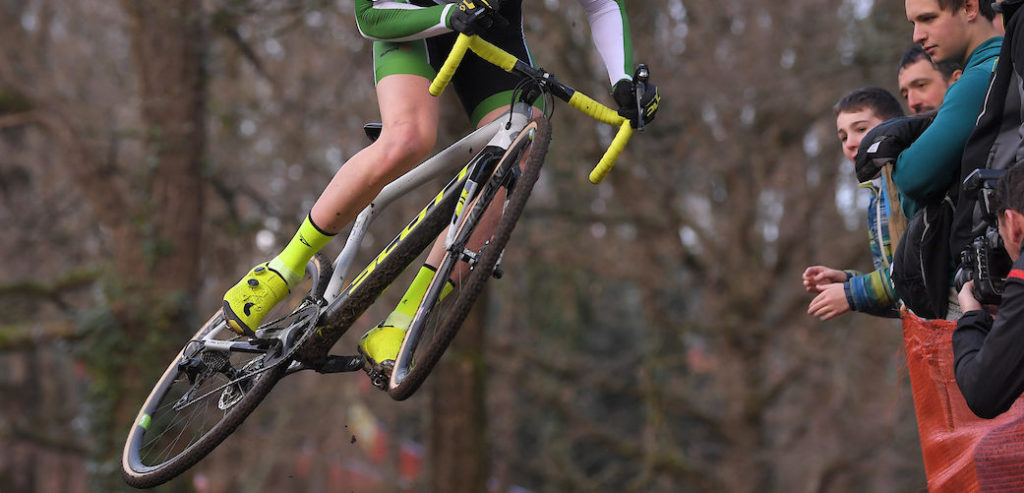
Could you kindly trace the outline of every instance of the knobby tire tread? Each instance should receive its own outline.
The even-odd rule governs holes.
[[[283,376],[287,365],[283,364],[265,372],[252,389],[228,411],[223,418],[200,438],[181,453],[165,462],[154,470],[147,472],[136,472],[130,466],[125,456],[122,460],[122,475],[128,485],[138,488],[150,488],[171,480],[190,468],[207,455],[236,429],[257,406]],[[152,399],[160,399],[170,387],[166,387],[161,395],[150,394],[132,425],[132,431],[129,435],[126,447],[131,447],[134,443],[133,436],[139,430],[138,421],[143,411],[147,409]],[[173,379],[176,375],[177,363],[183,354],[184,347],[176,356],[154,388],[158,387],[168,378]]]
[[[549,146],[551,136],[549,123],[545,117],[537,117],[531,121],[537,126],[532,145],[525,151],[528,155],[524,169],[509,200],[508,205],[495,228],[490,244],[474,268],[460,286],[456,299],[442,317],[442,321],[431,340],[419,342],[429,344],[422,354],[418,355],[416,362],[402,382],[387,391],[394,400],[405,400],[416,392],[430,373],[454,338],[487,281],[492,277],[493,269],[507,244],[537,180]],[[499,169],[504,163],[499,163]]]
[[[177,375],[177,363],[181,359],[188,344],[188,342],[173,359],[141,407],[127,439],[124,453],[122,457],[122,477],[128,485],[137,488],[151,488],[173,479],[199,462],[238,428],[285,375],[289,362],[283,361],[273,368],[264,372],[254,386],[227,412],[223,418],[200,438],[182,452],[151,471],[145,472],[134,471],[128,459],[131,448],[142,443],[134,440],[135,434],[139,432],[138,422],[142,414],[150,408],[151,401],[162,399],[170,389],[170,385],[162,385],[169,379],[174,379]],[[308,265],[308,273],[324,287],[331,274],[331,262],[323,253],[317,253]],[[200,339],[216,325],[219,316],[215,314],[196,333],[192,340]],[[164,391],[159,395],[154,394],[162,387]]]

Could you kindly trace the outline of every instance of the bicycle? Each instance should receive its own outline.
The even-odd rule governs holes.
[[[538,176],[551,138],[547,114],[534,115],[533,104],[541,98],[556,97],[597,120],[620,128],[589,179],[598,184],[613,166],[634,131],[629,121],[608,107],[562,83],[546,70],[536,68],[474,35],[460,34],[452,51],[429,89],[434,96],[442,94],[467,50],[525,79],[509,112],[451,145],[387,186],[356,219],[341,252],[333,263],[320,253],[307,264],[307,275],[313,281],[310,290],[290,313],[262,325],[251,340],[230,330],[219,311],[202,325],[164,372],[143,404],[128,435],[122,456],[122,476],[131,487],[150,488],[172,479],[199,461],[236,429],[284,376],[310,369],[324,374],[362,370],[362,356],[332,355],[329,351],[344,333],[408,265],[412,263],[445,230],[446,253],[409,328],[389,381],[374,381],[396,400],[406,399],[418,389],[447,348],[488,278],[502,276],[501,257]],[[411,189],[454,172],[455,176],[361,272],[345,285],[345,278],[362,240],[380,210]],[[501,207],[497,225],[486,241],[470,243],[470,239],[491,203]],[[438,303],[446,283],[459,268],[459,286],[444,303]],[[634,77],[639,100],[648,77],[647,68],[640,65]],[[364,128],[371,140],[380,134],[379,124]]]

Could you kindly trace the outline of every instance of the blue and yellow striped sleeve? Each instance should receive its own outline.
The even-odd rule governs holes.
[[[898,301],[893,290],[888,268],[882,268],[869,273],[850,276],[844,284],[844,288],[848,303],[853,311],[888,317],[898,317]]]

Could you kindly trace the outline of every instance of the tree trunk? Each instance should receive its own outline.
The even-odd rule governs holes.
[[[138,163],[146,169],[148,197],[142,208],[146,213],[147,234],[142,245],[121,245],[127,249],[143,249],[147,271],[156,295],[178,290],[195,291],[199,281],[199,250],[203,202],[201,169],[206,148],[204,123],[206,78],[202,61],[205,43],[200,0],[157,1],[153,0],[123,0],[124,9],[131,17],[133,54],[137,64],[145,130],[146,163]],[[118,270],[125,273],[139,273],[139,266],[120,264]]]
[[[122,211],[122,220],[112,236],[113,271],[116,277],[110,279],[109,288],[115,293],[112,311],[119,329],[115,347],[123,348],[127,356],[109,372],[98,372],[97,377],[118,388],[102,397],[97,405],[111,409],[113,432],[103,433],[101,422],[98,436],[112,436],[112,443],[101,445],[100,456],[114,461],[119,453],[121,434],[116,431],[130,424],[151,380],[182,341],[182,335],[190,332],[192,297],[199,284],[200,234],[203,208],[201,166],[206,147],[204,122],[206,81],[203,68],[204,30],[200,0],[124,0],[121,5],[132,23],[131,42],[136,61],[144,136],[144,162],[135,164],[142,178],[132,189],[141,192],[129,198],[136,206],[133,212]],[[167,334],[155,339],[153,333]]]
[[[429,444],[432,463],[429,491],[450,493],[486,491],[487,465],[489,456],[485,440],[486,436],[483,350],[487,305],[487,290],[481,295],[442,360],[433,372],[432,400]]]

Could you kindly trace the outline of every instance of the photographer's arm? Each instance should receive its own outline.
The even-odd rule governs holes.
[[[984,310],[969,311],[960,319],[953,335],[954,365],[957,383],[970,409],[981,418],[993,418],[1010,408],[1024,390],[1024,271],[1020,271],[1022,262],[1019,258],[1007,280],[1002,302],[995,320]]]

